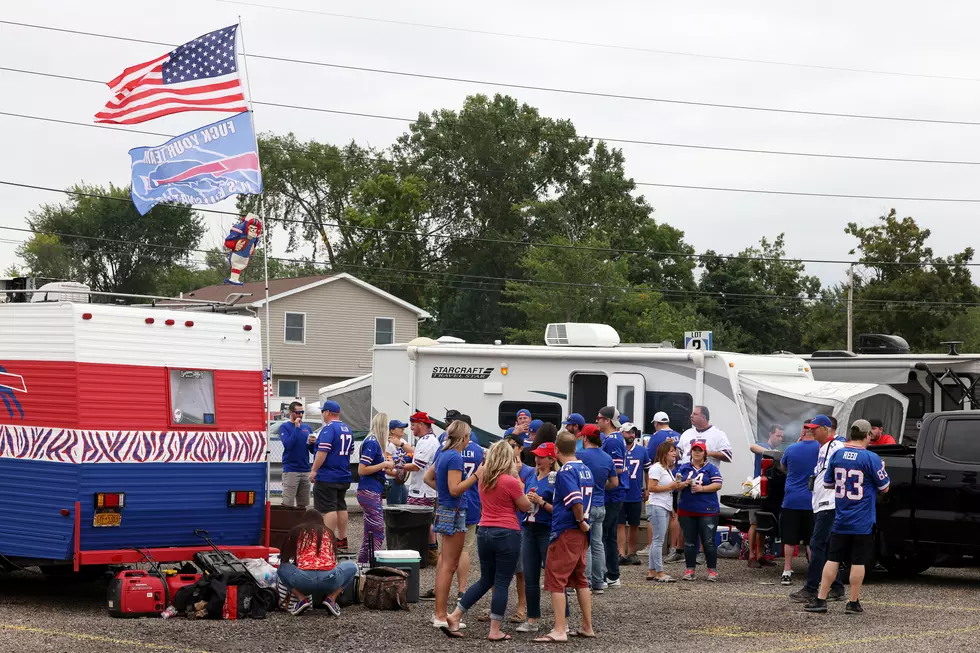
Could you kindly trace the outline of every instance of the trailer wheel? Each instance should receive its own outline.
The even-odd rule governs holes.
[[[891,573],[903,577],[910,577],[921,573],[933,566],[936,560],[936,556],[931,553],[920,553],[912,555],[906,555],[896,554],[879,556],[878,561],[884,567]]]

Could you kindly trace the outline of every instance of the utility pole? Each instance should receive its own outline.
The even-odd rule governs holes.
[[[847,352],[853,352],[853,301],[854,279],[854,267],[852,263],[849,269],[848,297],[847,300]]]

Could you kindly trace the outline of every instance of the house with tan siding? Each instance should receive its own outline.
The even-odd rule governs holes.
[[[319,388],[342,380],[371,373],[372,349],[375,344],[405,343],[417,337],[420,322],[431,317],[428,312],[348,273],[269,280],[269,326],[265,323],[265,281],[247,283],[242,286],[217,285],[182,294],[186,298],[234,302],[234,309],[254,313],[262,323],[263,362],[267,368],[269,361],[264,330],[270,327],[269,340],[271,348],[273,394],[282,397],[304,397],[307,402],[317,401]]]

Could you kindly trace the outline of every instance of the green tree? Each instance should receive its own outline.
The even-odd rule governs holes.
[[[27,223],[36,234],[17,250],[31,275],[84,282],[94,290],[140,294],[156,294],[161,277],[177,266],[187,264],[190,249],[195,247],[206,229],[199,218],[187,205],[158,205],[141,217],[131,202],[128,188],[80,184],[68,189],[75,193],[64,203],[43,205],[28,216]]]

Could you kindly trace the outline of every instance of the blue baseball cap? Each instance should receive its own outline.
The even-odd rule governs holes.
[[[623,424],[630,422],[631,422],[631,420],[629,416],[621,413],[620,416],[620,423]]]
[[[586,423],[584,417],[580,414],[576,413],[572,413],[561,423],[565,425],[574,424],[580,427],[584,427]]]
[[[809,428],[823,427],[832,428],[832,422],[827,416],[820,414],[815,417],[804,425],[804,427]]]
[[[517,412],[516,416],[519,417],[523,414],[526,414],[528,418],[532,417],[532,415],[529,409],[526,409],[522,408]]]
[[[509,428],[504,431],[503,437],[505,438],[513,434],[514,430],[513,428]]]
[[[408,428],[408,423],[400,421],[395,419],[389,421],[388,427],[390,431],[397,428]]]
[[[542,420],[538,419],[533,419],[528,425],[528,431],[533,433],[540,429],[544,424]]]
[[[340,405],[336,401],[328,400],[322,403],[321,412],[340,413],[341,409]]]

